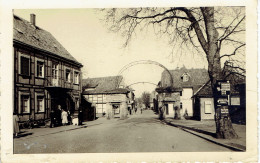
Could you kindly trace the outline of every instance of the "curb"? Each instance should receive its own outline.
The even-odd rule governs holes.
[[[183,128],[185,127],[183,126],[174,124],[170,122],[164,121],[166,124],[182,129],[182,130],[194,135],[204,139],[205,140],[206,140],[215,144],[228,148],[235,151],[245,152],[247,150],[240,148],[239,148],[235,146],[230,145],[222,143],[219,142],[209,138],[205,137],[204,135],[190,129]]]
[[[103,124],[101,123],[97,123],[99,124],[85,125],[87,124],[80,126],[79,126],[75,128],[67,129],[58,131],[45,134],[38,135],[31,137],[28,138],[24,137],[25,138],[21,137],[17,137],[20,139],[28,139],[42,136],[54,134],[63,132],[75,130],[83,128],[87,128],[93,126]]]

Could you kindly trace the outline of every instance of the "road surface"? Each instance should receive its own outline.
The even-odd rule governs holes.
[[[34,134],[19,138],[14,139],[14,153],[89,153],[104,153],[137,152],[196,152],[231,151],[228,149],[207,141],[177,128],[165,124],[158,120],[157,116],[151,110],[143,111],[143,114],[131,115],[128,119],[124,120],[115,119],[109,120],[102,118],[98,119],[95,125],[90,125],[85,128],[74,129],[76,130],[54,132],[56,129],[52,129],[54,133],[48,134],[41,133],[39,137]],[[41,132],[45,129],[37,129],[37,132]],[[33,128],[30,132],[34,132]]]

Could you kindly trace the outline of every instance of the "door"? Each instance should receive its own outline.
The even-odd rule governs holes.
[[[168,104],[165,104],[166,111],[166,115],[169,115],[169,109]]]

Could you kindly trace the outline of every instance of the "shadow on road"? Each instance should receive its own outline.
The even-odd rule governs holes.
[[[31,135],[33,135],[33,133],[29,132],[31,133],[27,133],[26,131],[21,131],[18,136],[14,136],[14,138],[20,138],[25,137]]]
[[[187,129],[198,132],[204,134],[211,136],[215,138],[216,138],[216,133],[210,132],[195,128],[185,126],[173,124],[169,122],[164,121],[165,123],[165,124],[176,127],[181,128]]]

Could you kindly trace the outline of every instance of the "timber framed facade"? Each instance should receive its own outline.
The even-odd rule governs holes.
[[[59,104],[65,110],[70,111],[71,114],[77,114],[81,99],[81,71],[82,65],[73,58],[66,50],[50,33],[23,19],[16,16],[14,16],[14,32],[13,45],[14,67],[14,107],[13,112],[17,114],[22,122],[30,119],[37,120],[49,118],[51,109],[56,110]]]

